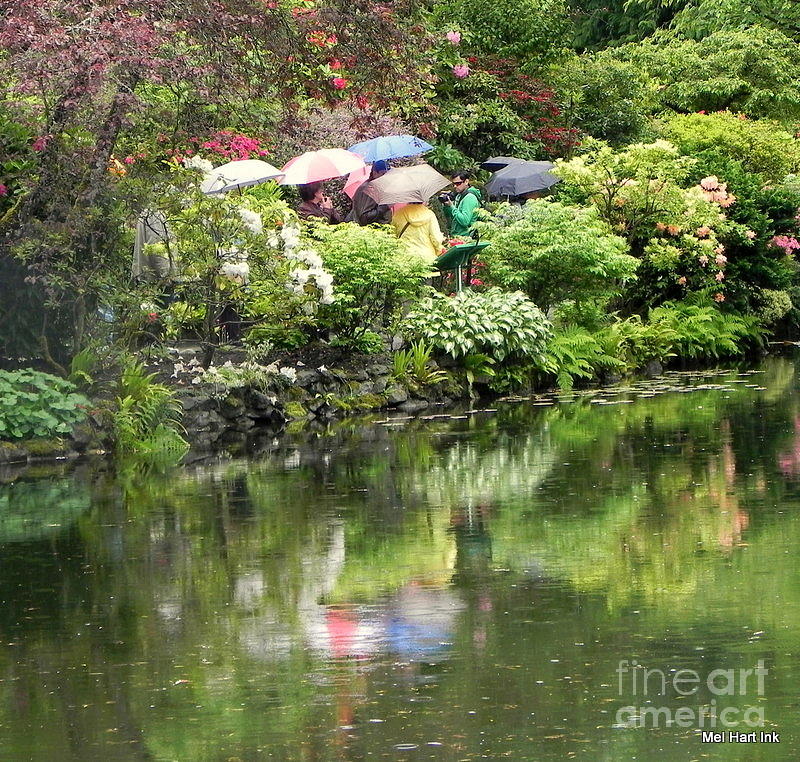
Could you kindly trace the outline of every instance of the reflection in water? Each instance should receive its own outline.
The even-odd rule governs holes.
[[[343,424],[338,431],[281,442],[259,460],[199,465],[140,480],[87,470],[39,480],[11,473],[0,484],[4,573],[0,577],[0,742],[6,759],[310,760],[419,759],[732,759],[792,758],[798,752],[795,686],[800,618],[798,439],[800,414],[793,363],[774,360],[759,373],[680,374],[630,387],[566,395],[552,404],[508,401],[495,412],[391,426]],[[614,718],[620,706],[640,702],[617,687],[615,670],[622,658],[667,671],[750,668],[762,657],[770,671],[764,697],[735,697],[737,703],[763,701],[768,728],[782,732],[781,755],[766,746],[739,748],[702,745],[692,727],[625,729]],[[682,702],[696,708],[713,697],[705,691]]]

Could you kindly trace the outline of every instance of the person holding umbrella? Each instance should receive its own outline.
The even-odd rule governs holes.
[[[450,235],[468,235],[477,218],[476,212],[481,203],[480,191],[472,187],[470,182],[471,174],[464,169],[451,175],[451,180],[456,192],[455,198],[441,197],[444,213],[448,223]]]
[[[324,194],[323,183],[320,181],[297,186],[301,201],[297,211],[299,216],[303,219],[314,217],[321,218],[330,224],[338,224],[344,221],[341,215],[333,206],[328,196]]]
[[[372,165],[369,178],[358,187],[352,198],[352,211],[347,218],[362,226],[373,224],[390,224],[392,216],[391,206],[377,203],[367,192],[371,182],[383,176],[389,169],[388,161],[376,160]]]

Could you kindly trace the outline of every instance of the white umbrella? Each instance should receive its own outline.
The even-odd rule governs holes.
[[[283,176],[283,172],[265,161],[253,159],[229,162],[214,169],[205,177],[200,187],[202,192],[210,195],[224,193],[229,191],[262,183]]]

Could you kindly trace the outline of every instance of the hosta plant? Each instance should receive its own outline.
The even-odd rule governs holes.
[[[545,364],[544,348],[551,334],[550,323],[538,307],[521,292],[505,292],[498,288],[490,288],[483,292],[466,290],[451,297],[438,294],[425,298],[412,309],[405,319],[404,329],[407,334],[420,339],[455,358],[481,353],[499,362],[512,355],[529,358],[538,364]]]

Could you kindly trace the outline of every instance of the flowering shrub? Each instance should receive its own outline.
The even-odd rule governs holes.
[[[423,280],[428,274],[428,267],[416,257],[408,254],[396,236],[387,230],[348,224],[333,226],[311,222],[308,226],[305,243],[317,251],[326,269],[332,276],[334,295],[331,303],[320,306],[319,319],[321,324],[337,335],[340,341],[357,345],[360,338],[373,328],[387,324],[396,314],[402,304],[417,297],[424,287]]]
[[[511,356],[545,367],[545,346],[551,334],[551,325],[540,309],[521,292],[507,292],[497,288],[491,288],[483,292],[465,290],[449,298],[437,292],[413,307],[403,322],[403,332],[413,337],[422,339],[428,344],[456,358],[482,354],[496,361],[502,361]]]
[[[628,254],[625,240],[612,233],[610,228],[593,209],[579,209],[544,200],[533,200],[526,204],[521,218],[492,233],[484,229],[484,239],[489,232],[491,244],[483,253],[488,281],[508,289],[520,289],[544,309],[563,301],[606,300],[619,291],[622,284],[634,278],[638,261]]]

